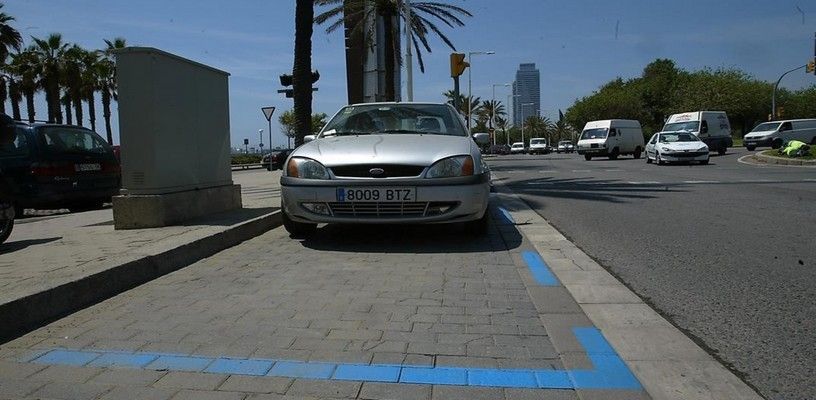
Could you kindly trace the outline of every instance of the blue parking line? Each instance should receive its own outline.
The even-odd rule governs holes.
[[[409,366],[381,364],[351,364],[242,358],[208,358],[198,356],[100,350],[81,350],[53,349],[39,355],[31,362],[51,365],[98,366],[153,370],[192,371],[248,376],[268,376],[351,381],[474,386],[508,388],[567,389],[640,389],[641,385],[622,360],[614,351],[597,328],[573,328],[576,338],[585,349],[594,369],[586,370],[519,369],[499,368]]]
[[[498,207],[499,210],[501,214],[507,223],[511,224],[515,224],[515,222],[511,214],[503,207]]]
[[[559,286],[559,283],[557,279],[550,270],[546,263],[537,252],[528,250],[522,252],[522,258],[527,265],[534,279],[539,285],[546,286]]]

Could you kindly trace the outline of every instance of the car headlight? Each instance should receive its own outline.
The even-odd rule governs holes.
[[[707,146],[704,146],[700,148],[697,150],[700,152],[707,152],[709,150]]]
[[[665,147],[661,147],[661,150],[666,152],[670,152],[673,151],[669,148]]]
[[[474,174],[474,163],[471,156],[455,156],[440,160],[433,164],[429,169],[426,175],[427,178],[443,178],[465,176],[469,176]]]
[[[289,161],[287,167],[287,176],[306,179],[329,179],[329,175],[327,169],[320,163],[312,159],[300,157],[292,157]]]

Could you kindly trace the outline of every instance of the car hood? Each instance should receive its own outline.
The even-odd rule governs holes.
[[[665,147],[674,150],[682,151],[685,150],[695,150],[699,149],[704,146],[707,146],[702,142],[676,142],[672,143],[657,143],[661,147]]]
[[[763,137],[774,133],[777,131],[757,131],[755,132],[750,132],[744,136],[747,138],[758,137]]]
[[[587,147],[592,144],[602,144],[606,143],[607,138],[600,138],[596,139],[581,139],[578,143],[579,146],[587,146]]]
[[[471,145],[472,141],[469,137],[421,134],[386,134],[378,135],[343,136],[320,138],[303,145],[293,152],[292,157],[308,157],[318,161],[327,167],[352,164],[401,164],[406,165],[429,166],[434,162],[450,156],[471,154]]]

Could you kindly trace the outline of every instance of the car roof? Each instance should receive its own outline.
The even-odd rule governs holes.
[[[349,104],[352,106],[375,105],[448,105],[447,103],[431,102],[370,102],[366,103],[359,103]]]
[[[91,131],[89,128],[82,126],[68,124],[64,124],[52,123],[41,121],[36,121],[32,123],[26,121],[22,121],[16,120],[18,121],[14,121],[15,125],[34,128],[47,127],[65,127],[70,128],[81,129]]]

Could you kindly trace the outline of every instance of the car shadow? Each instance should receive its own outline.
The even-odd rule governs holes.
[[[0,245],[0,254],[11,253],[17,251],[22,250],[31,246],[50,243],[59,240],[63,237],[51,237],[53,238],[34,239],[14,241],[7,242]]]
[[[556,198],[617,203],[625,203],[632,200],[640,200],[656,198],[655,192],[686,192],[682,188],[688,185],[682,184],[648,183],[633,183],[615,180],[605,180],[581,178],[573,178],[557,179],[549,177],[543,177],[506,183],[513,191],[521,195]]]
[[[518,248],[522,244],[523,237],[513,222],[506,219],[499,209],[497,204],[490,204],[490,224],[487,235],[477,236],[466,232],[462,224],[389,225],[349,225],[333,224],[322,226],[311,236],[300,242],[304,247],[315,250],[343,252],[430,254],[457,253],[472,253],[502,251]]]

